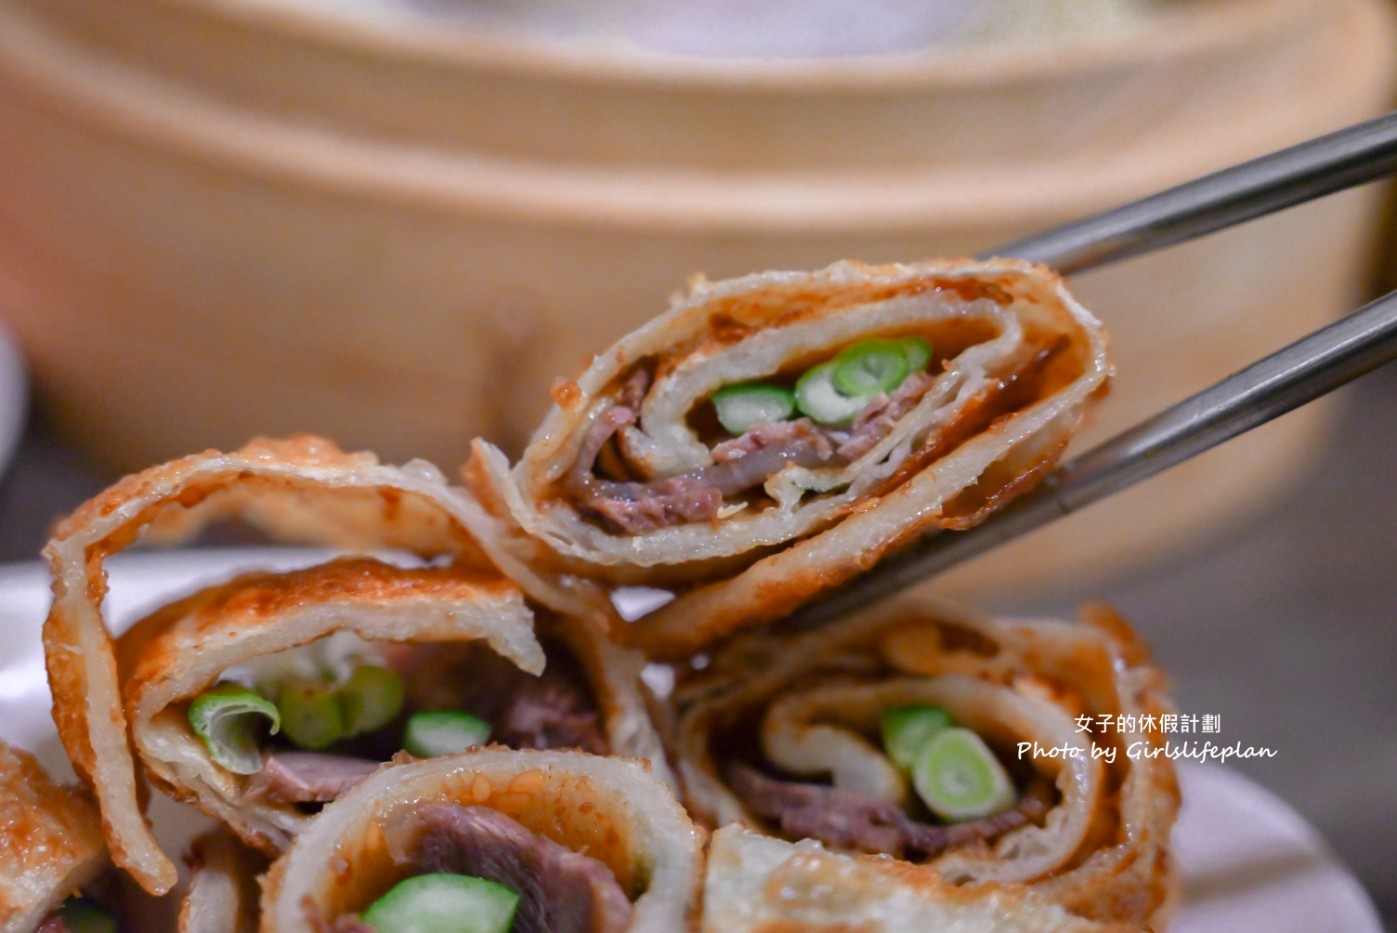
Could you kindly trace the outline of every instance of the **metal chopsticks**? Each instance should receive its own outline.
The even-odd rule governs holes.
[[[1198,179],[1118,208],[1007,244],[984,254],[1037,260],[1065,274],[1083,270],[1190,240],[1264,215],[1397,172],[1397,110],[1382,116]]]
[[[1056,469],[1035,489],[970,531],[928,535],[796,613],[794,624],[817,626],[922,581],[947,568],[1131,486],[1306,403],[1397,357],[1397,295],[1396,291],[1220,381]],[[992,255],[1021,256],[1051,263],[1066,271],[1080,270],[1194,238],[1280,209],[1397,172],[1397,117],[1394,113],[1209,176],[1137,202],[994,250]]]

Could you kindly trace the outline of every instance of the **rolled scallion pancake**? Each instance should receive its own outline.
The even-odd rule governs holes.
[[[247,574],[168,605],[140,622],[118,642],[123,695],[134,747],[151,780],[174,797],[189,800],[271,856],[285,849],[318,810],[401,750],[425,757],[460,742],[527,748],[572,748],[652,759],[667,777],[660,740],[650,721],[638,657],[604,640],[591,626],[564,621],[543,609],[537,621],[516,587],[501,578],[454,567],[405,568],[358,556],[292,572]],[[223,734],[236,727],[254,730],[250,737]]]
[[[109,865],[97,809],[84,788],[56,784],[31,754],[0,742],[0,932],[5,933],[29,933],[55,918],[66,901],[85,888],[92,888]]]
[[[417,885],[437,885],[447,900],[457,885],[491,888],[494,894],[517,897],[512,933],[630,933],[683,931],[694,927],[702,868],[702,837],[666,786],[638,763],[575,752],[486,749],[460,755],[386,766],[334,802],[296,840],[264,879],[263,933],[306,930],[363,931],[385,927],[381,914],[431,907],[414,901]],[[480,899],[473,910],[483,912],[495,902]]]
[[[1020,885],[1086,919],[1160,927],[1167,918],[1175,893],[1168,838],[1179,807],[1175,774],[1164,750],[1161,716],[1170,709],[1162,676],[1148,663],[1145,649],[1124,623],[1104,609],[1092,608],[1081,623],[999,620],[960,608],[904,598],[801,636],[745,635],[721,649],[706,668],[682,677],[675,692],[679,778],[690,810],[713,827],[735,822],[790,843],[812,838],[832,850],[892,857],[915,879],[922,872],[952,884]]]
[[[404,681],[412,676],[413,651],[430,657],[453,645],[479,646],[507,665],[535,675],[543,672],[544,656],[521,593],[505,580],[450,567],[401,568],[372,558],[344,558],[299,571],[246,574],[168,605],[138,623],[118,644],[123,697],[133,745],[149,779],[174,797],[191,801],[268,854],[279,853],[312,817],[315,807],[401,749],[398,720]],[[363,668],[388,682],[368,684],[368,702],[386,702],[395,707],[369,717],[375,727],[362,733],[352,755],[344,751],[349,681]],[[372,755],[379,730],[390,730],[385,751]],[[219,690],[227,694],[226,705],[217,704]],[[275,741],[289,734],[300,743]]]
[[[465,477],[497,522],[491,544],[560,575],[676,588],[681,595],[631,629],[638,643],[654,656],[684,657],[735,628],[779,619],[816,593],[845,580],[922,531],[967,528],[1032,485],[1054,464],[1111,372],[1100,324],[1067,294],[1059,277],[1042,266],[1007,259],[877,266],[844,262],[814,273],[769,272],[717,283],[698,282],[671,309],[601,353],[577,379],[554,387],[555,404],[515,466],[486,442],[477,441]]]
[[[259,440],[231,453],[211,451],[159,465],[128,477],[92,499],[59,524],[45,552],[53,572],[53,604],[44,627],[45,653],[59,735],[80,776],[95,792],[113,860],[153,893],[167,892],[176,880],[175,866],[157,846],[144,817],[121,694],[126,669],[119,672],[111,634],[102,610],[107,588],[104,560],[149,533],[184,538],[213,521],[236,516],[293,540],[344,546],[398,549],[431,561],[432,565],[398,570],[385,565],[368,575],[394,595],[371,623],[377,633],[393,629],[397,605],[421,605],[412,588],[419,586],[462,604],[486,597],[497,607],[502,640],[530,671],[539,669],[543,657],[529,630],[530,613],[519,590],[489,565],[472,532],[467,497],[430,464],[415,462],[399,467],[382,464],[370,453],[344,453],[330,441],[304,436],[281,441]],[[249,646],[235,631],[198,631],[197,622],[168,631],[161,642],[175,652],[164,675],[147,674],[142,701],[178,686],[167,677],[189,658],[175,649],[181,638],[216,652],[244,654]],[[442,607],[403,629],[400,613],[390,638],[478,638],[482,614],[454,616]],[[329,624],[310,599],[295,625],[308,641]],[[259,634],[278,644],[296,640],[267,626]],[[166,627],[152,622],[133,643],[153,638]],[[258,590],[273,600],[287,595],[270,583]],[[126,653],[134,665],[137,651]]]

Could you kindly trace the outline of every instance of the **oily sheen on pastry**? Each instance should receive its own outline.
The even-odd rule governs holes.
[[[878,267],[846,261],[812,273],[768,272],[716,283],[698,282],[667,311],[598,355],[580,377],[554,386],[554,406],[515,465],[486,441],[475,442],[467,482],[496,521],[490,544],[561,578],[674,588],[679,597],[631,628],[632,638],[653,656],[682,657],[732,630],[780,618],[817,593],[856,574],[920,532],[969,527],[1033,484],[1053,465],[1111,373],[1104,334],[1097,320],[1067,294],[1059,277],[1045,267],[1014,260],[945,260]]]
[[[369,930],[359,917],[395,884],[425,873],[454,872],[503,886],[521,897],[511,929],[516,933],[562,933],[573,930],[600,933],[671,933],[693,928],[701,882],[703,838],[663,782],[635,762],[574,752],[487,748],[460,755],[387,765],[330,805],[274,865],[264,884],[263,933],[310,929]]]
[[[179,775],[200,767],[185,747],[175,752],[160,713],[230,665],[353,627],[386,640],[494,639],[501,652],[530,674],[541,671],[545,662],[522,591],[488,562],[472,532],[469,498],[429,464],[385,465],[370,453],[347,453],[323,438],[301,436],[283,440],[260,439],[235,452],[210,451],[162,464],[123,479],[61,521],[45,552],[52,570],[54,599],[44,627],[45,658],[54,697],[53,715],[61,739],[78,772],[95,793],[113,860],[152,893],[164,893],[176,882],[175,866],[157,845],[144,816],[131,747],[130,715],[142,720],[138,742],[149,759],[164,761],[155,779],[207,805],[216,797],[181,788]],[[415,558],[405,567],[370,559],[288,577],[246,578],[227,589],[208,590],[138,626],[118,657],[104,609],[107,557],[142,539],[183,540],[211,522],[235,516],[280,538],[353,548],[386,548]],[[253,834],[262,841],[285,840],[284,830],[262,825]]]
[[[1102,607],[1090,607],[1083,622],[1001,619],[947,604],[901,598],[878,606],[806,635],[747,634],[726,645],[705,667],[682,678],[675,692],[679,776],[690,811],[713,827],[733,823],[790,842],[812,839],[834,850],[891,857],[911,874],[932,874],[949,883],[1021,886],[1085,919],[1160,926],[1173,903],[1174,885],[1169,840],[1179,801],[1174,771],[1165,751],[1160,717],[1171,709],[1162,675],[1150,664],[1142,643],[1119,618]],[[1007,793],[993,811],[946,816],[931,811],[917,767],[900,764],[884,717],[931,708],[944,712],[957,729],[974,734],[1004,773]]]
[[[96,807],[84,789],[55,783],[31,754],[0,742],[0,930],[4,933],[29,933],[51,916],[70,895],[95,881],[109,864]]]

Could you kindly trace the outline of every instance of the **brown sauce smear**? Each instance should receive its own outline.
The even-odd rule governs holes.
[[[1023,408],[1044,395],[1042,377],[1051,362],[1070,347],[1071,341],[1064,334],[1035,354],[1013,372],[991,384],[969,403],[954,421],[947,425],[936,438],[913,452],[869,496],[881,496],[896,488],[919,472],[992,426],[994,422]]]
[[[870,287],[862,283],[833,289],[802,286],[777,287],[721,299],[707,306],[710,328],[690,346],[678,346],[663,361],[648,355],[618,375],[607,390],[620,404],[635,408],[641,400],[626,398],[628,387],[643,370],[648,385],[697,349],[715,349],[740,340],[762,327],[788,325],[813,314],[824,314],[849,305],[871,303],[934,291],[953,292],[961,301],[991,300],[1004,306],[1014,300],[1008,285],[994,280],[935,278]],[[1026,336],[1042,348],[1018,368],[986,389],[932,440],[911,455],[871,493],[870,499],[885,494],[1000,420],[1071,383],[1083,370],[1082,352],[1068,336],[1039,330]],[[887,338],[922,336],[929,340],[941,365],[970,348],[1000,335],[995,323],[972,317],[936,322],[934,326],[893,328],[876,336]],[[1002,499],[1036,483],[1044,470],[1034,467],[1023,477],[990,474],[952,501],[955,525],[974,518]],[[626,482],[643,480],[612,436],[600,449],[592,473],[600,479]],[[728,438],[709,404],[699,404],[688,414],[689,426],[710,446]],[[766,380],[792,386],[802,373],[830,356],[824,349],[806,359],[794,359]],[[758,511],[772,504],[763,491],[756,489],[735,499]],[[566,497],[566,490],[556,483],[539,498]]]
[[[938,526],[952,530],[965,530],[975,526],[1004,504],[1037,485],[1056,463],[1066,444],[1065,440],[1026,469],[1020,463],[1010,466],[1004,463],[993,463],[973,485],[961,491],[944,504]]]

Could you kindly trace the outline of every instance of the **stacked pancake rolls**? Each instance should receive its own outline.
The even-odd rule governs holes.
[[[98,807],[109,859],[150,894],[179,893],[182,929],[579,931],[768,930],[1046,930],[1161,929],[1173,900],[1168,840],[1179,799],[1168,759],[1138,754],[1163,743],[1157,728],[1102,729],[1106,716],[1147,723],[1169,708],[1163,680],[1124,622],[1099,607],[1077,622],[1002,620],[936,601],[895,599],[817,631],[793,632],[784,619],[917,536],[968,529],[1038,481],[1056,462],[1111,375],[1104,332],[1046,268],[999,259],[877,267],[845,262],[814,273],[770,273],[693,286],[670,310],[600,354],[578,378],[554,386],[555,405],[517,461],[479,439],[457,485],[425,462],[393,466],[308,435],[186,457],[126,478],[66,518],[47,549],[55,599],[43,633],[59,737]],[[128,626],[106,618],[107,558],[135,542],[171,546],[229,519],[306,548],[293,568],[258,569],[194,588]],[[215,820],[184,880],[145,817],[151,786]],[[638,619],[623,620],[627,586],[664,591]]]

